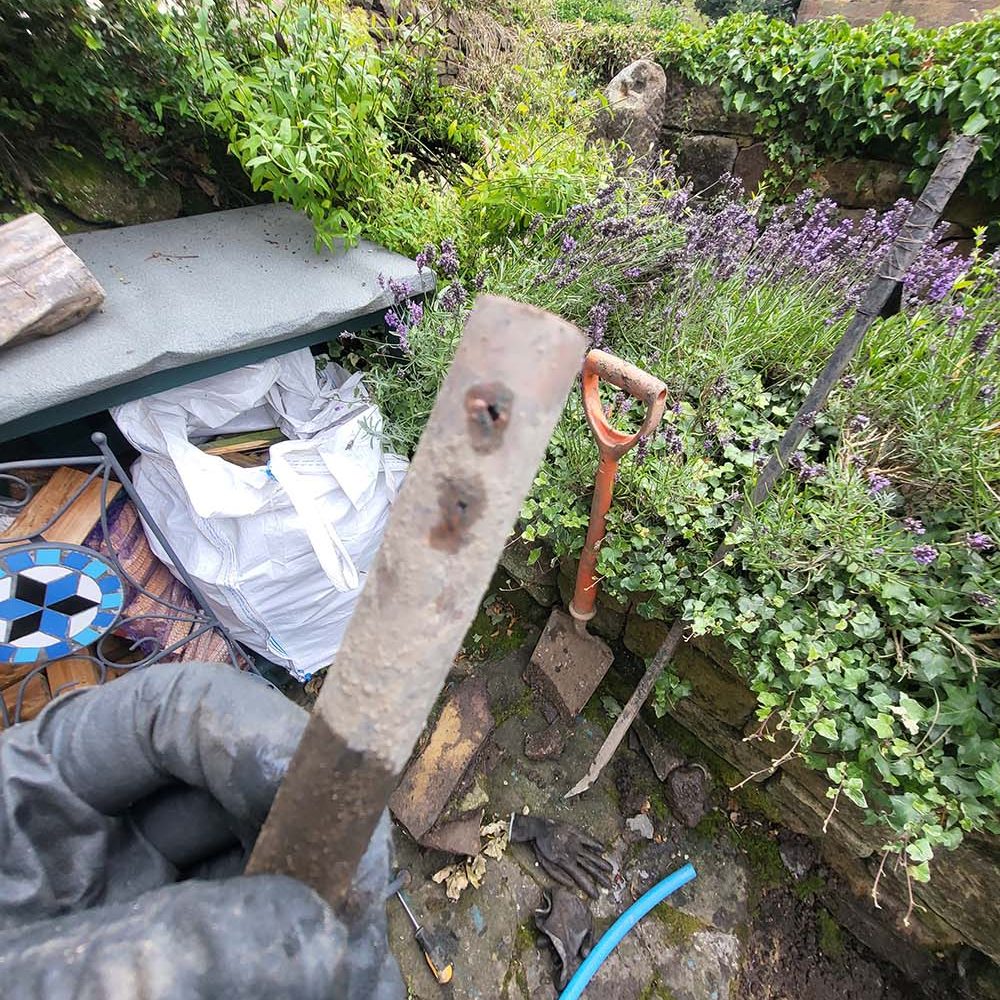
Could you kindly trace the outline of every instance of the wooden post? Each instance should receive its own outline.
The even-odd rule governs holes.
[[[104,290],[81,260],[41,216],[32,213],[0,226],[0,347],[55,333],[77,323],[102,304],[105,298]]]

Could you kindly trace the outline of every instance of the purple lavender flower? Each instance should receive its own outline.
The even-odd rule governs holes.
[[[450,280],[454,278],[457,274],[459,269],[459,262],[456,249],[453,241],[447,239],[442,241],[439,251],[437,263],[442,275]]]
[[[397,332],[404,326],[402,319],[395,310],[391,309],[385,313],[384,320],[385,324],[390,331]]]
[[[992,402],[996,395],[997,390],[995,385],[991,383],[985,383],[980,389],[978,393],[978,398],[982,401],[988,403]]]
[[[601,302],[592,307],[589,316],[590,323],[588,331],[594,346],[599,347],[603,344],[607,329],[607,323],[611,308],[606,302]]]
[[[850,390],[856,387],[858,383],[858,378],[852,374],[845,374],[841,380],[841,384],[844,389]]]
[[[861,414],[855,414],[848,423],[848,429],[855,432],[859,432],[864,430],[871,424],[871,419],[867,415]]]
[[[870,494],[875,495],[880,493],[892,485],[890,479],[874,471],[868,472],[868,489]]]
[[[816,464],[810,464],[806,461],[804,453],[800,451],[794,454],[789,460],[788,466],[795,472],[798,479],[802,481],[807,482],[820,478],[825,472],[824,466]]]
[[[448,312],[457,313],[465,303],[467,299],[467,293],[464,287],[458,282],[451,282],[440,295],[437,300],[437,304],[443,309]]]
[[[564,253],[570,253],[576,248],[577,242],[571,235],[565,234],[562,239],[561,244],[561,248]]]
[[[996,598],[990,595],[980,591],[976,591],[970,595],[973,602],[982,607],[987,608],[991,608],[995,606],[997,602]]]
[[[486,276],[485,272],[478,273],[474,280],[474,288],[476,292],[480,292],[483,290],[486,280]]]
[[[965,315],[965,309],[960,305],[955,305],[952,310],[947,322],[948,332],[949,336],[953,335]]]
[[[421,271],[428,267],[436,259],[436,252],[433,244],[428,244],[415,256],[415,261],[418,271]]]
[[[912,548],[911,553],[913,558],[918,564],[926,566],[934,562],[938,555],[938,550],[933,546],[926,544],[920,544]]]
[[[624,270],[623,274],[626,278],[635,279],[641,275],[641,267],[633,266]]]
[[[982,532],[977,531],[965,534],[965,543],[970,551],[981,553],[989,551],[995,547],[995,543],[991,536]]]
[[[409,321],[411,329],[422,321],[424,316],[424,310],[423,305],[419,302],[412,302],[409,307]]]
[[[918,536],[925,534],[926,530],[920,518],[912,517],[905,517],[902,522],[903,526],[909,533]]]
[[[644,463],[648,455],[650,444],[648,434],[640,437],[635,450],[635,462],[640,465]]]
[[[811,428],[815,425],[816,417],[816,412],[811,410],[803,413],[799,416],[798,421],[800,425],[807,428]]]
[[[989,344],[998,327],[996,323],[984,325],[976,334],[973,338],[971,345],[972,352],[980,357],[985,357],[988,350]]]

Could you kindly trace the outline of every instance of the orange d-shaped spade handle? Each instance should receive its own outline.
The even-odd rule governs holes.
[[[598,587],[596,573],[597,550],[605,535],[607,514],[610,508],[619,460],[642,439],[651,435],[662,419],[666,403],[667,387],[663,382],[629,363],[600,350],[591,350],[586,357],[582,371],[582,391],[585,414],[597,441],[600,456],[586,540],[580,559],[573,598],[569,610],[580,628],[594,616]],[[646,405],[646,413],[641,428],[634,434],[626,434],[613,428],[605,417],[599,394],[599,383],[603,379]]]

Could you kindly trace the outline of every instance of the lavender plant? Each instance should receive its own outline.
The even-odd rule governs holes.
[[[721,635],[758,699],[762,739],[776,739],[831,780],[831,813],[858,807],[879,830],[887,857],[897,854],[905,881],[927,879],[935,850],[955,846],[968,830],[999,830],[998,708],[991,692],[1000,671],[997,648],[1000,445],[997,261],[979,250],[968,260],[938,247],[926,250],[905,282],[901,314],[876,326],[826,412],[809,415],[810,433],[772,501],[736,524],[745,497],[906,216],[908,204],[845,224],[828,204],[805,195],[761,222],[757,208],[728,192],[709,204],[697,204],[666,175],[645,189],[608,189],[549,226],[540,220],[524,240],[490,262],[477,284],[558,311],[587,329],[593,342],[627,357],[666,380],[672,401],[661,429],[623,462],[599,567],[606,589],[650,617],[686,617],[696,633]],[[401,364],[375,372],[378,395],[402,447],[413,445],[455,344],[470,294],[449,254],[431,250],[420,262],[435,266],[445,284],[423,316],[409,314],[393,350],[406,352]],[[582,544],[596,459],[577,396],[573,396],[523,510],[523,537],[560,555],[577,553]],[[623,428],[635,428],[642,415],[621,393],[606,394],[609,417]],[[723,566],[708,566],[708,555],[724,536],[737,545]]]

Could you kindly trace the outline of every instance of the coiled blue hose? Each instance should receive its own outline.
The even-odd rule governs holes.
[[[669,875],[646,892],[623,913],[618,918],[603,935],[580,966],[560,995],[559,1000],[578,1000],[591,979],[603,963],[628,932],[652,909],[663,900],[696,877],[696,872],[692,864],[687,864]]]

